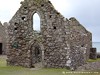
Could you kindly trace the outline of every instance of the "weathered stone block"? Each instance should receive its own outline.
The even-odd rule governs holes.
[[[100,52],[97,53],[97,58],[100,58]]]
[[[90,59],[97,59],[97,53],[96,48],[91,48],[90,51]]]

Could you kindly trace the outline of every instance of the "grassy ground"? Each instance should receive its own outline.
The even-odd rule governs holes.
[[[87,71],[87,72],[81,72],[80,74],[78,71],[77,73],[74,73],[74,71],[70,71],[66,69],[53,69],[54,68],[46,69],[46,68],[43,68],[43,69],[33,70],[33,69],[29,69],[30,68],[14,67],[14,66],[6,66],[6,60],[5,57],[2,57],[0,56],[0,75],[100,75],[100,70],[96,70],[96,71]],[[98,72],[98,73],[93,73],[93,72]],[[69,72],[71,72],[69,73]],[[90,72],[90,73],[89,73]],[[92,72],[92,73],[91,73]]]
[[[100,63],[100,58],[96,59],[97,60],[93,59],[95,60],[92,59],[90,59],[86,62],[95,62],[99,61]]]

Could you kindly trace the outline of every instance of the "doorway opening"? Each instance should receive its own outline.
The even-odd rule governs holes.
[[[0,56],[2,53],[2,43],[0,43]]]
[[[35,42],[31,47],[31,67],[34,68],[42,68],[43,66],[44,61],[44,57],[43,46],[37,42]]]

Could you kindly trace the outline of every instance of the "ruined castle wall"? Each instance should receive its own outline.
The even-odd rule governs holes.
[[[86,30],[76,19],[72,17],[72,18],[69,19],[70,29],[70,35],[71,33],[70,38],[70,45],[71,51],[70,55],[71,53],[70,58],[71,61],[73,62],[70,64],[76,68],[81,65],[83,64],[89,59],[90,49],[92,46],[92,44],[91,33]]]
[[[9,57],[8,64],[15,65],[19,65],[26,66],[30,67],[31,65],[31,51],[29,47],[31,45],[31,41],[35,42],[34,41],[33,31],[32,24],[33,24],[32,20],[32,16],[36,13],[40,16],[41,30],[41,32],[43,40],[42,45],[43,43],[44,51],[44,66],[47,67],[65,67],[67,59],[67,52],[70,48],[69,41],[69,29],[68,22],[60,13],[56,11],[50,2],[51,1],[39,0],[40,1],[35,0],[33,1],[31,0],[27,2],[28,1],[24,1],[22,4],[22,5],[15,15],[11,20],[9,23],[10,23],[9,30],[9,48],[8,59]],[[29,2],[31,1],[32,1],[33,2]]]
[[[36,61],[35,56],[35,47],[38,46],[39,46],[42,53],[44,53],[40,55],[43,55],[42,59],[41,63],[42,62],[44,67],[52,67],[56,68],[61,67],[69,67],[73,69],[74,69],[81,65],[85,63],[85,62],[88,58],[89,50],[91,46],[91,33],[90,33],[74,18],[69,19],[69,20],[65,18],[56,10],[54,8],[50,1],[46,0],[26,0],[23,2],[21,2],[22,5],[10,21],[10,25],[8,28],[8,33],[9,37],[8,42],[8,52],[7,54],[8,58],[7,63],[10,65],[18,65],[26,67],[30,67],[34,65],[34,61]],[[38,14],[40,18],[41,32],[41,36],[42,40],[41,43],[35,41],[37,40],[35,37],[33,30],[33,16],[36,12]],[[32,58],[33,56],[34,58]]]

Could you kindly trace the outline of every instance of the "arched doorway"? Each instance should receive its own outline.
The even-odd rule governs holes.
[[[31,52],[31,67],[36,67],[34,68],[38,67],[39,68],[43,66],[42,64],[43,60],[42,62],[43,59],[42,54],[43,56],[42,52],[42,48],[40,44],[39,45],[38,41],[34,41],[34,42],[31,46],[31,50],[30,48]]]

